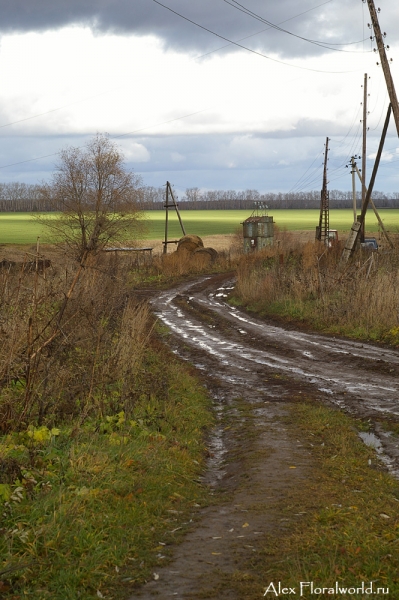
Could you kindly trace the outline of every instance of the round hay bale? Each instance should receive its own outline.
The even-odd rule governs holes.
[[[203,248],[203,244],[202,240],[199,236],[193,235],[187,235],[183,237],[178,241],[177,252],[185,250],[183,251],[193,252],[199,248]]]
[[[193,252],[196,254],[207,254],[214,260],[217,258],[218,254],[218,253],[214,248],[210,247],[201,247],[203,248],[198,248]]]
[[[218,255],[217,251],[213,248],[209,247],[201,247],[203,248],[198,248],[194,251],[193,256],[196,258],[201,258],[205,261],[209,263],[215,261],[218,256]]]

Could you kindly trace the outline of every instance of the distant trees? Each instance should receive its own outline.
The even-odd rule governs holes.
[[[12,182],[8,183],[0,183],[0,211],[14,212],[13,211],[33,212],[45,209],[41,206],[40,199],[40,187],[41,186],[16,182]]]
[[[315,191],[282,193],[269,192],[260,194],[258,190],[248,189],[244,191],[227,190],[214,190],[202,191],[197,188],[188,188],[181,202],[181,208],[186,210],[213,209],[254,209],[257,202],[267,205],[269,209],[318,209],[320,205],[320,190]],[[330,208],[353,208],[352,191],[330,190]],[[399,206],[399,193],[385,194],[376,190],[373,194],[373,198],[381,208]],[[357,194],[358,207],[360,205],[361,195],[360,190]]]
[[[309,208],[318,209],[320,204],[320,190],[284,193],[278,192],[272,192],[260,193],[257,189],[238,190],[202,190],[198,187],[192,187],[186,189],[184,194],[180,200],[181,207],[186,210],[213,209],[253,209],[256,202],[262,202],[272,209]],[[0,184],[0,212],[7,211],[40,212],[63,210],[62,203],[58,206],[53,197],[51,201],[41,193],[41,186],[18,183]],[[143,211],[164,209],[165,201],[165,186],[144,186],[136,175],[136,199]],[[352,208],[352,191],[330,190],[330,208]],[[399,192],[386,193],[375,191],[372,196],[379,208],[399,207]],[[360,191],[357,192],[358,207],[361,197]]]

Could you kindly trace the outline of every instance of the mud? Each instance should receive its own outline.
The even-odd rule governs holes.
[[[399,420],[399,353],[393,349],[281,327],[256,318],[230,306],[225,300],[234,285],[233,276],[219,275],[180,285],[159,295],[152,303],[155,314],[171,330],[170,343],[175,352],[198,368],[215,400],[218,423],[209,444],[210,453],[209,468],[203,480],[213,489],[217,501],[215,506],[200,509],[199,524],[191,529],[180,546],[175,548],[172,563],[158,569],[153,580],[129,598],[217,598],[236,599],[232,579],[247,576],[251,568],[251,555],[258,552],[263,535],[277,535],[302,515],[282,515],[277,499],[295,494],[295,490],[311,472],[312,456],[295,434],[295,427],[286,428],[285,423],[291,404],[305,397],[314,397],[371,423],[371,432],[362,438],[365,443],[372,445],[388,469],[397,476],[399,472],[399,451],[390,432],[380,426],[381,421]]]

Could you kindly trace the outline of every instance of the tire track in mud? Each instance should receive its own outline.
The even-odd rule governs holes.
[[[209,444],[211,456],[204,482],[213,488],[218,500],[215,506],[200,509],[199,524],[190,530],[181,544],[174,549],[172,563],[158,570],[153,579],[130,598],[206,598],[237,599],[233,579],[250,577],[252,556],[261,550],[261,542],[265,535],[277,536],[302,515],[292,515],[289,520],[279,510],[278,499],[293,496],[298,485],[311,473],[312,456],[295,434],[295,427],[284,426],[292,404],[304,397],[314,397],[345,410],[354,416],[376,420],[384,418],[399,420],[399,353],[389,348],[279,327],[248,315],[228,305],[225,300],[234,283],[225,274],[182,284],[162,293],[152,301],[153,309],[159,320],[169,327],[171,334],[170,344],[176,353],[193,364],[204,374],[207,385],[215,400],[218,423]],[[381,437],[372,439],[391,472],[399,474],[399,451],[390,438],[376,427]]]

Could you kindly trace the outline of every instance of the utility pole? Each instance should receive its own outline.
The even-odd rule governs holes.
[[[341,257],[341,263],[346,263],[354,252],[360,233],[361,225],[364,220],[368,205],[370,201],[382,153],[387,132],[392,108],[391,104],[389,104],[381,138],[369,186],[367,192],[365,201],[359,220],[353,223],[351,230]],[[363,178],[362,180],[362,186],[363,184]]]
[[[364,88],[363,111],[363,137],[362,160],[362,201],[361,205],[363,209],[365,201],[366,195],[366,156],[367,148],[366,149],[367,132],[367,74],[364,74]],[[365,231],[365,220],[364,220],[361,227],[360,236],[360,241],[364,243]]]
[[[372,207],[380,227],[382,231],[385,236],[387,241],[393,250],[394,246],[390,238],[380,217],[377,209],[371,197],[370,198],[370,203]],[[363,181],[362,176],[355,162],[354,164],[355,170],[357,173],[362,185],[363,185]],[[367,192],[368,191],[366,187],[366,194]]]
[[[356,188],[356,177],[355,179],[356,167],[355,156],[351,156],[351,164],[352,168],[351,172],[352,176],[352,187],[353,205],[354,223],[357,219],[357,209]]]
[[[182,231],[183,235],[187,235],[180,215],[180,213],[174,196],[172,186],[168,180],[166,183],[166,201],[164,207],[166,209],[165,222],[165,238],[164,243],[163,254],[167,254],[167,245],[170,243],[177,243],[178,240],[168,240],[168,222],[169,210],[174,208],[176,212]],[[169,203],[169,198],[172,198],[172,203]]]
[[[324,164],[323,177],[323,186],[321,192],[320,212],[319,221],[319,225],[316,229],[316,239],[328,244],[329,230],[329,195],[327,187],[327,171],[328,151],[328,147],[329,139],[327,136],[326,140],[326,144]]]
[[[367,0],[369,10],[376,41],[381,63],[385,78],[388,92],[396,126],[398,137],[399,135],[399,106],[394,84],[391,73],[388,59],[386,55],[384,42],[379,23],[376,9],[375,8],[373,0]],[[364,175],[362,180],[365,181]]]

